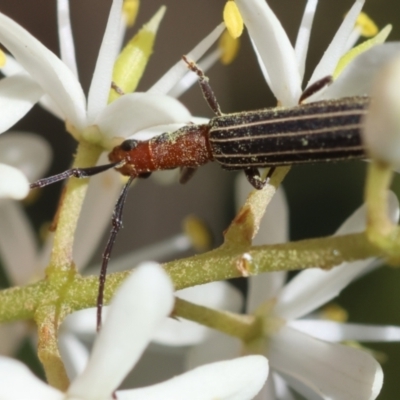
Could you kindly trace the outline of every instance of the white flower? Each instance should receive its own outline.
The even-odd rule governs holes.
[[[328,271],[313,269],[301,272],[285,285],[281,275],[268,273],[252,278],[256,284],[250,281],[250,286],[247,312],[252,313],[264,319],[265,340],[253,343],[248,351],[259,351],[268,357],[272,371],[259,399],[292,398],[288,385],[308,399],[371,399],[376,398],[381,388],[383,375],[379,365],[368,353],[338,343],[346,340],[365,341],[400,341],[400,327],[374,326],[329,321],[318,319],[312,315],[314,311],[337,296],[351,281],[378,265],[374,258],[350,263],[345,263]],[[241,353],[241,344],[219,333],[211,342],[200,344],[189,351],[187,364],[189,368],[207,362],[228,358]],[[362,231],[365,227],[365,210],[364,205],[348,219],[336,233],[341,235]],[[392,193],[389,206],[391,220],[397,221],[399,212],[397,199]],[[275,224],[270,226],[273,233]]]
[[[3,357],[0,358],[0,371],[2,378],[0,386],[0,398],[5,400],[18,398],[25,399],[84,399],[91,400],[112,399],[112,394],[118,387],[128,372],[137,362],[158,326],[171,313],[174,303],[172,283],[161,267],[153,263],[147,263],[138,268],[124,283],[113,298],[105,323],[94,344],[90,358],[84,371],[71,384],[65,394],[46,385],[29,372],[26,367],[17,361]],[[259,391],[268,375],[268,363],[263,356],[249,356],[226,362],[217,363],[202,367],[180,376],[159,384],[141,389],[121,390],[116,393],[118,399],[190,399],[251,399]]]
[[[289,107],[297,105],[302,91],[302,83],[304,75],[305,64],[312,24],[318,0],[308,0],[298,33],[294,49],[281,24],[265,0],[235,0],[252,40],[266,81],[280,104]],[[367,94],[370,82],[379,65],[383,64],[396,51],[400,51],[400,46],[398,43],[389,48],[385,45],[377,46],[355,58],[346,68],[342,74],[325,90],[321,90],[306,100],[311,101],[324,99]],[[356,20],[366,0],[356,0],[344,20],[314,71],[307,86],[308,87],[319,80],[328,76],[333,76],[341,57],[348,51],[348,42],[351,38]],[[386,39],[388,32],[386,32],[377,40],[376,44],[382,43]]]

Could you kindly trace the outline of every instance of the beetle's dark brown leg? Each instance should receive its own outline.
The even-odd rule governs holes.
[[[299,104],[302,104],[305,100],[313,95],[326,86],[329,86],[333,81],[333,77],[329,75],[315,82],[305,89],[301,95],[299,100]]]
[[[265,179],[262,179],[259,172],[257,168],[253,167],[249,168],[247,168],[244,170],[246,177],[251,185],[256,189],[259,190],[263,189],[265,186],[269,181],[273,174],[275,170],[275,167],[271,167]]]
[[[196,167],[182,167],[180,171],[180,176],[179,183],[184,184],[188,182],[193,176],[195,172],[196,172],[198,168]]]
[[[106,279],[106,275],[108,263],[110,258],[117,234],[122,227],[122,214],[124,206],[127,196],[129,188],[132,182],[135,178],[135,176],[130,176],[127,182],[123,188],[115,206],[113,213],[112,220],[112,226],[109,238],[105,249],[103,255],[103,259],[100,273],[99,278],[99,284],[97,302],[97,331],[99,331],[101,327],[102,323],[102,313],[104,293]]]
[[[182,56],[183,59],[187,64],[190,70],[197,74],[200,87],[202,91],[204,97],[206,101],[211,109],[217,116],[221,116],[222,114],[221,110],[213,90],[212,89],[207,78],[204,73],[201,69],[195,62],[188,60],[186,56]]]

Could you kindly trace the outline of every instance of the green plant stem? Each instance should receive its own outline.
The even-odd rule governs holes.
[[[256,318],[256,317],[249,315],[242,315],[229,312],[212,309],[189,302],[179,298],[176,298],[173,315],[177,317],[181,317],[201,324],[208,327],[238,338],[246,342],[262,334],[262,326]]]
[[[163,264],[165,269],[172,279],[177,290],[210,282],[274,271],[285,271],[298,270],[316,267],[328,269],[345,262],[349,262],[372,257],[382,257],[386,254],[377,247],[371,244],[364,232],[350,235],[320,238],[275,245],[256,246],[238,249],[222,247],[203,254]],[[0,322],[12,321],[33,318],[36,310],[44,299],[48,299],[46,304],[62,301],[63,306],[69,312],[95,306],[98,288],[98,276],[82,277],[73,274],[63,283],[63,297],[52,298],[55,289],[50,287],[48,281],[43,281],[21,288],[11,288],[0,292]],[[109,302],[118,287],[132,272],[127,271],[110,274],[107,278],[107,283],[105,293],[105,303]]]
[[[56,227],[52,252],[49,266],[46,270],[47,277],[51,277],[53,270],[66,271],[73,267],[72,258],[72,254],[75,231],[82,206],[89,182],[89,179],[84,179],[70,178],[68,181],[60,202],[60,207]],[[80,167],[83,168],[95,165],[101,153],[101,148],[83,142],[78,145],[76,157],[72,168]]]

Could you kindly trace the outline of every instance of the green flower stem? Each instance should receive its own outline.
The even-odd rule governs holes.
[[[62,196],[58,218],[56,222],[56,229],[49,267],[46,270],[46,274],[50,279],[54,270],[68,271],[73,266],[72,259],[72,253],[74,236],[81,209],[88,185],[90,179],[84,179],[70,178],[67,183],[65,191]],[[73,167],[89,167],[95,165],[102,151],[99,147],[83,142],[78,145],[77,152]]]
[[[176,298],[173,316],[180,317],[199,323],[208,327],[238,338],[246,342],[261,335],[262,333],[262,325],[254,316],[248,315],[243,315],[212,309],[192,303],[179,298]]]
[[[51,386],[64,392],[68,389],[69,381],[67,374],[58,349],[57,335],[59,326],[63,318],[53,320],[52,316],[59,314],[58,306],[52,306],[42,307],[39,312],[36,313],[36,317],[41,322],[38,322],[38,356],[43,366],[46,376],[47,381]]]
[[[164,268],[171,278],[177,290],[210,282],[274,271],[285,271],[298,270],[316,267],[328,269],[345,262],[349,262],[370,257],[382,257],[386,255],[383,250],[371,244],[364,232],[350,235],[305,240],[283,244],[235,248],[227,248],[223,246],[210,252],[164,264]],[[82,277],[71,272],[70,276],[57,285],[47,280],[21,288],[13,288],[0,291],[0,322],[5,322],[33,318],[36,311],[42,306],[47,306],[51,304],[62,305],[68,313],[82,309],[95,306],[98,288],[98,276]],[[118,287],[132,271],[125,271],[108,275],[105,293],[105,303],[108,303]],[[59,314],[52,318],[59,320],[63,317]]]
[[[393,176],[393,172],[389,165],[383,164],[376,161],[372,160],[368,167],[368,172],[365,193],[365,198],[367,206],[367,231],[372,240],[375,235],[382,236],[388,236],[395,227],[388,217],[388,207],[387,203],[388,197],[388,192]]]

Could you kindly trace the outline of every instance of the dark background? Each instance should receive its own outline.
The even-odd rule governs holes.
[[[204,218],[211,227],[217,244],[221,242],[222,232],[233,216],[233,183],[235,174],[223,171],[216,165],[211,164],[198,171],[195,177],[185,186],[176,185],[163,186],[152,180],[141,181],[131,192],[124,216],[124,229],[117,241],[114,254],[123,253],[150,244],[179,232],[182,219],[192,213]],[[293,240],[331,234],[350,213],[362,203],[365,174],[365,162],[349,162],[326,165],[302,166],[293,168],[284,183],[290,207],[290,233]],[[145,91],[173,64],[196,44],[220,22],[224,0],[166,0],[167,12],[161,26],[152,57],[138,90]],[[274,106],[275,101],[262,77],[246,35],[243,36],[239,55],[233,64],[227,67],[217,64],[208,74],[223,111],[232,112]],[[390,268],[383,268],[351,285],[339,298],[339,303],[349,311],[352,322],[400,325],[399,304],[400,271]],[[110,0],[71,0],[71,10],[79,73],[84,89],[88,89],[110,5]],[[56,31],[55,0],[0,0],[0,11],[15,19],[58,55],[58,41]],[[49,174],[59,173],[70,165],[76,143],[65,131],[62,123],[37,106],[16,127],[43,135],[52,144],[54,159]],[[307,65],[306,81],[336,31],[344,15],[353,4],[352,0],[320,0],[314,24]],[[379,399],[394,399],[400,388],[398,374],[400,363],[400,344],[371,344],[374,349],[387,353],[388,360],[383,364],[386,379]],[[395,26],[389,40],[400,40],[400,2],[396,0],[368,0],[364,9],[376,22],[380,28],[390,22]],[[293,0],[270,0],[269,3],[282,22],[292,41],[295,39],[305,1]],[[43,190],[40,199],[26,208],[36,228],[53,217],[61,185],[54,185]],[[194,115],[212,116],[197,86],[180,98]],[[129,32],[128,38],[150,18],[163,3],[156,0],[146,0],[142,2],[136,26]],[[94,260],[99,260],[102,248],[100,248]]]

